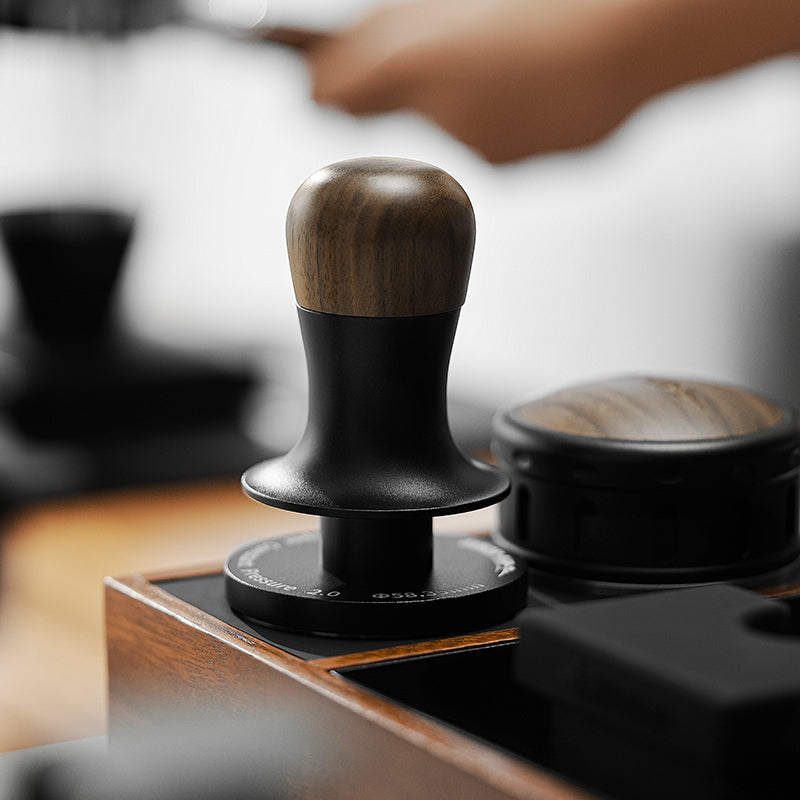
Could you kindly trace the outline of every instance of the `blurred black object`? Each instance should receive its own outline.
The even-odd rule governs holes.
[[[135,226],[132,216],[105,208],[69,207],[19,210],[0,216],[0,228],[22,301],[23,325],[6,343],[6,368],[0,371],[5,422],[15,436],[37,453],[36,486],[18,484],[13,491],[24,496],[171,480],[234,475],[265,452],[241,432],[242,405],[256,382],[251,368],[178,352],[133,339],[118,328],[114,313],[116,290]],[[41,469],[49,448],[61,468]],[[57,476],[58,471],[73,471],[73,476]],[[24,465],[25,453],[18,460]]]
[[[113,737],[107,755],[94,753],[34,758],[17,779],[18,786],[8,800],[217,800],[222,797],[243,800],[274,800],[298,796],[338,798],[345,796],[339,786],[343,767],[333,757],[330,731],[320,724],[310,735],[311,721],[287,705],[255,713],[244,710],[235,715],[220,709],[209,709],[205,712],[187,712],[185,716],[164,717],[159,727],[145,735]],[[297,773],[308,775],[308,760],[315,762],[315,777],[298,792]]]
[[[150,29],[165,23],[178,16],[179,4],[168,0],[0,0],[0,25],[21,29],[46,30],[75,33],[100,33],[110,35],[120,35],[131,32]]]
[[[134,229],[134,218],[123,213],[99,208],[82,207],[62,209],[33,209],[5,213],[0,220],[0,228],[25,307],[27,321],[38,338],[48,347],[80,346],[89,348],[102,343],[101,336],[107,333],[111,315],[111,302]]]
[[[517,617],[521,635],[514,659],[515,679],[548,707],[548,757],[553,768],[617,800],[746,800],[783,800],[797,796],[796,774],[800,734],[797,723],[800,708],[800,649],[798,645],[797,594],[783,600],[723,583],[537,609],[529,608]]]

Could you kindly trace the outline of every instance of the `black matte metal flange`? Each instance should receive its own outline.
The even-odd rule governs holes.
[[[227,601],[235,611],[262,624],[285,629],[355,638],[407,637],[447,635],[479,629],[508,620],[525,605],[527,585],[526,569],[523,563],[483,537],[433,536],[433,569],[427,577],[412,571],[409,575],[379,576],[367,582],[347,581],[322,569],[320,565],[320,535],[314,531],[254,542],[240,548],[231,555],[225,567]]]
[[[479,550],[434,543],[431,517],[477,509],[501,499],[509,491],[508,477],[495,467],[465,456],[453,442],[447,419],[446,398],[447,366],[459,312],[455,311],[419,317],[387,318],[354,317],[298,310],[309,370],[309,417],[303,437],[287,455],[250,467],[241,480],[247,495],[271,506],[320,516],[320,530],[311,546],[299,549],[294,538],[277,550],[271,541],[263,543],[264,569],[240,566],[241,550],[232,556],[225,574],[229,601],[235,611],[278,627],[349,636],[402,636],[474,629],[508,618],[524,604],[523,566],[486,541]],[[492,574],[493,559],[507,559],[501,578]],[[519,586],[508,580],[510,564]]]
[[[459,315],[457,311],[418,317],[384,318],[357,317],[319,313],[298,308],[309,377],[309,411],[305,433],[288,454],[250,467],[242,477],[243,490],[252,498],[267,505],[313,515],[356,518],[425,517],[465,512],[495,503],[508,493],[509,479],[495,467],[465,456],[453,442],[447,418],[446,386],[448,363]]]

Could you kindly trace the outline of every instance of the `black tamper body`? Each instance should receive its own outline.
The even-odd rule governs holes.
[[[512,478],[512,491],[501,505],[500,526],[494,540],[529,562],[532,581],[584,593],[614,593],[676,585],[728,581],[755,587],[778,585],[798,573],[798,467],[800,463],[800,435],[796,413],[790,408],[741,388],[716,383],[637,376],[628,376],[570,387],[530,402],[513,405],[496,415],[493,446],[498,460]]]
[[[494,503],[508,493],[508,480],[502,471],[464,455],[453,442],[447,421],[446,390],[449,356],[469,276],[475,232],[473,209],[464,191],[449,175],[430,165],[408,160],[372,158],[341,162],[318,171],[303,184],[292,199],[287,218],[288,251],[309,375],[309,411],[306,431],[288,455],[252,466],[243,476],[244,492],[261,503],[321,517],[320,531],[245,544],[228,559],[225,572],[228,601],[238,613],[273,626],[329,635],[377,637],[433,635],[477,629],[506,620],[525,603],[525,565],[485,538],[432,536],[432,517],[472,510]]]

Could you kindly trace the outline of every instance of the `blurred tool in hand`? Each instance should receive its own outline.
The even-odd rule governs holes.
[[[280,14],[267,12],[267,0],[0,0],[0,25],[31,30],[41,30],[77,34],[96,34],[108,36],[126,36],[166,26],[188,27],[232,37],[255,40],[265,40],[300,48],[308,47],[324,37],[323,32],[296,27],[286,27],[276,23]]]

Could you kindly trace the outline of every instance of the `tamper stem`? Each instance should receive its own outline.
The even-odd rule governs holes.
[[[423,582],[430,573],[433,563],[433,547],[431,518],[356,519],[348,518],[320,518],[322,565],[323,569],[343,580],[355,583],[367,582],[379,589],[382,583],[390,592],[393,586],[405,586]]]

